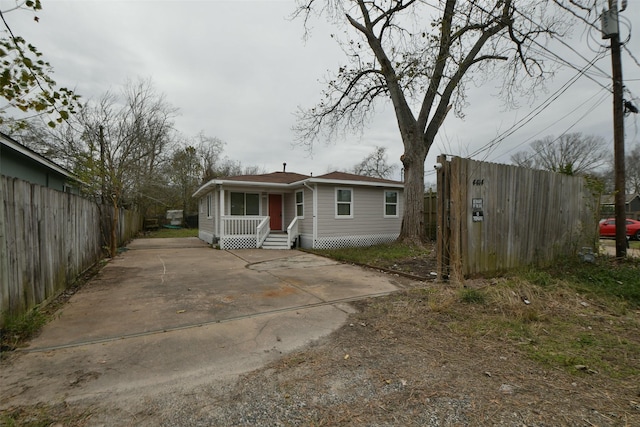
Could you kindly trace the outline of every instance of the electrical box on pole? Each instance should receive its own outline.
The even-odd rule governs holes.
[[[611,39],[615,35],[619,34],[618,17],[618,13],[616,9],[610,9],[602,12],[600,19],[601,23],[601,27],[602,39]]]

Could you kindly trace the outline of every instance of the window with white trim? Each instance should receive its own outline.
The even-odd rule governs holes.
[[[335,214],[336,218],[353,218],[353,190],[349,188],[335,188],[335,199],[336,203]]]
[[[256,193],[248,193],[230,192],[230,200],[231,204],[230,211],[231,215],[250,216],[259,215],[260,195]]]
[[[398,191],[384,191],[384,218],[398,218]]]
[[[207,218],[212,218],[213,214],[213,195],[214,194],[210,193],[208,194],[207,195],[206,204],[206,208]]]
[[[295,195],[296,209],[296,216],[300,217],[304,217],[304,192],[305,191],[301,190],[300,191],[296,191]]]

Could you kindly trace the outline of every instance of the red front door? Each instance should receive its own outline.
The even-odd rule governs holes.
[[[268,208],[270,219],[270,226],[271,230],[279,231],[282,230],[282,195],[278,194],[269,194],[268,201]]]

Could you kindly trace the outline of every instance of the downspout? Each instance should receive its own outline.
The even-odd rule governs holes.
[[[315,249],[317,237],[317,208],[318,204],[317,201],[317,197],[316,186],[312,187],[307,184],[307,182],[303,182],[303,185],[309,189],[310,189],[313,195],[313,227],[312,248]]]

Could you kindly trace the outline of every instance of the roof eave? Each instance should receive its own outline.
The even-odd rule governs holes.
[[[264,182],[246,181],[224,180],[215,179],[208,182],[199,188],[191,197],[198,197],[208,192],[208,190],[217,185],[236,187],[249,187],[272,188],[279,188],[286,189],[294,187],[296,183],[282,183]]]
[[[378,187],[397,188],[404,189],[404,183],[363,181],[353,180],[340,180],[317,178],[309,178],[289,183],[260,182],[252,181],[242,181],[218,179],[211,180],[199,188],[191,197],[198,197],[207,193],[209,189],[217,185],[237,187],[248,187],[271,188],[291,189],[309,183],[341,185],[354,185],[374,187]]]
[[[0,132],[0,138],[5,145],[15,151],[47,167],[66,177],[67,178],[82,184],[87,185],[83,182],[69,171],[56,164],[43,156],[23,146],[15,141],[10,137]]]
[[[191,197],[197,197],[206,193],[208,189],[220,183],[218,179],[213,179],[204,184],[199,188],[193,194]]]
[[[395,183],[391,182],[379,182],[369,181],[347,180],[324,179],[322,178],[310,178],[304,181],[311,183],[330,184],[347,185],[359,185],[366,186],[383,187],[400,188],[404,188],[404,183],[399,182]]]

